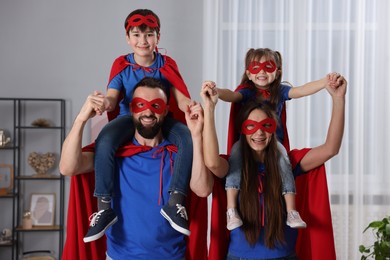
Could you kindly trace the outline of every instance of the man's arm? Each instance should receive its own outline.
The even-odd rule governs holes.
[[[82,152],[82,140],[83,132],[85,125],[88,120],[96,115],[96,111],[99,110],[102,95],[98,91],[93,94],[88,96],[84,104],[79,113],[74,121],[73,125],[69,133],[65,139],[62,147],[61,156],[59,164],[59,167],[61,174],[68,176],[76,175],[81,173],[88,172],[94,169],[93,160],[94,162],[94,153],[90,152]]]
[[[345,98],[347,83],[345,79],[341,76],[340,86],[336,87],[327,86],[326,88],[332,97],[333,106],[332,109],[332,114],[325,143],[319,146],[312,148],[302,159],[300,163],[303,171],[307,171],[315,168],[324,163],[331,158],[338,154],[339,150],[341,146],[344,129],[345,107]]]
[[[207,168],[204,163],[202,129],[203,131],[203,113],[202,108],[200,104],[193,102],[188,108],[185,114],[186,118],[187,125],[190,130],[193,143],[193,156],[192,171],[190,183],[190,188],[197,196],[202,197],[206,197],[211,193],[213,188],[214,180],[212,175]]]
[[[214,114],[215,116],[215,107],[217,103],[218,99],[218,92],[214,89],[216,85],[212,82],[203,82],[202,89],[200,94],[204,103],[204,125],[203,132],[204,154],[204,158],[206,166],[213,174],[220,178],[225,177],[229,169],[229,165],[227,161],[219,156],[219,147],[218,140],[216,132],[215,121]]]

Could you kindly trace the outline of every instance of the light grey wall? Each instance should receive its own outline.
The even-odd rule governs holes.
[[[123,25],[124,20],[131,11],[138,8],[144,8],[151,9],[159,15],[162,24],[159,48],[165,48],[168,55],[175,59],[194,99],[199,100],[199,87],[202,80],[202,71],[201,64],[203,1],[183,0],[165,0],[161,1],[153,0],[81,0],[68,0],[64,1],[54,0],[0,0],[0,97],[64,98],[67,102],[67,133],[73,120],[88,94],[95,90],[105,91],[110,69],[115,57],[132,51],[126,43]],[[88,133],[83,140],[86,145],[90,139]],[[66,192],[69,190],[69,180],[67,180]]]

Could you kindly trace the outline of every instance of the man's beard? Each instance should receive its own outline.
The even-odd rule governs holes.
[[[154,116],[141,116],[138,120],[134,119],[134,123],[135,127],[140,135],[144,138],[147,139],[153,139],[159,132],[163,123],[163,121],[156,121],[156,122],[153,126],[149,127],[150,126],[146,127],[141,123],[142,118],[151,118],[155,120],[157,120],[158,119]]]

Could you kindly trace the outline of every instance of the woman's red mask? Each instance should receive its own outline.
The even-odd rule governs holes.
[[[256,74],[260,72],[262,70],[266,71],[264,72],[273,73],[277,68],[275,62],[271,60],[270,60],[263,62],[253,61],[249,64],[248,69],[248,71],[252,74]]]
[[[275,120],[271,118],[267,118],[259,122],[252,120],[245,120],[242,125],[241,130],[242,134],[247,135],[253,134],[254,133],[260,129],[271,134],[275,132],[276,130],[276,125],[277,125]]]
[[[136,15],[132,15],[128,20],[128,24],[126,28],[126,32],[128,32],[129,28],[132,27],[137,27],[143,24],[144,24],[150,28],[153,28],[158,27],[158,23],[156,18],[152,15],[148,15],[144,16],[140,14],[134,14]]]
[[[149,109],[153,112],[160,115],[164,113],[167,106],[163,99],[159,98],[149,101],[146,100],[142,98],[137,97],[132,100],[131,104],[131,108],[133,113],[138,113],[143,111]]]

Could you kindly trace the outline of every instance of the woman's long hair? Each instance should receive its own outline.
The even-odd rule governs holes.
[[[247,85],[253,88],[257,88],[254,84],[248,77],[246,73],[248,69],[249,65],[252,61],[260,61],[264,55],[267,59],[267,60],[271,60],[275,62],[277,68],[277,72],[275,80],[271,83],[269,89],[270,93],[270,97],[269,102],[272,108],[276,110],[278,102],[279,102],[280,90],[279,90],[281,82],[282,76],[282,57],[280,52],[272,50],[268,48],[262,48],[254,49],[252,48],[247,51],[245,59],[245,69],[241,81],[240,85]],[[261,99],[263,98],[259,97]]]
[[[262,227],[261,222],[261,213],[258,188],[259,190],[258,165],[259,159],[256,154],[249,145],[243,134],[240,139],[242,152],[241,153],[243,163],[240,196],[240,210],[242,217],[244,223],[242,227],[243,231],[248,242],[252,245],[256,244],[259,238],[261,229],[264,228],[265,235],[264,238],[265,245],[269,248],[273,248],[278,244],[284,243],[284,223],[286,215],[285,206],[282,194],[282,182],[279,170],[278,160],[279,152],[277,148],[277,140],[274,133],[268,145],[264,150],[264,159],[265,173],[262,179],[265,215],[265,220],[266,224]],[[242,109],[240,113],[238,122],[241,126],[253,110],[258,109],[263,111],[271,118],[276,118],[274,113],[270,107],[262,103],[248,102]]]

